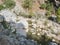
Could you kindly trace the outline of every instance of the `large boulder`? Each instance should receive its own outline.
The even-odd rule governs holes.
[[[23,18],[24,19],[20,19],[17,23],[17,28],[26,28],[24,29],[28,28],[28,24],[27,20]]]
[[[22,19],[16,23],[16,33],[19,33],[21,35],[26,36],[26,30],[28,30],[28,22],[24,19]]]
[[[0,45],[19,45],[18,41],[16,39],[12,38],[9,37],[4,35],[0,35]]]
[[[0,15],[2,15],[5,19],[5,21],[10,22],[14,21],[15,23],[16,19],[16,15],[13,13],[8,9],[5,9],[0,11]]]

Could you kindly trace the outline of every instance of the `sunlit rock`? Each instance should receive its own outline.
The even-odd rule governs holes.
[[[4,9],[6,10],[2,10],[0,11],[0,15],[2,15],[5,19],[5,21],[10,22],[10,21],[13,22],[11,21],[15,22],[16,20],[16,15],[9,10],[10,9]]]

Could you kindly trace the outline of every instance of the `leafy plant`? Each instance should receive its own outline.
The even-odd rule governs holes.
[[[46,4],[41,4],[40,8],[45,9],[46,9]]]
[[[0,10],[4,9],[5,7],[2,5],[0,5]]]
[[[8,8],[13,8],[15,6],[15,2],[12,0],[5,0],[4,3],[7,9]]]
[[[57,20],[57,22],[60,22],[60,7],[59,7],[56,12]]]
[[[13,8],[15,6],[15,2],[12,0],[4,0],[4,2],[1,6],[0,4],[0,10],[7,8]]]
[[[57,12],[57,16],[60,16],[60,7],[58,8],[56,14]]]
[[[33,0],[24,0],[23,4],[21,5],[25,8],[29,8],[28,9],[32,8],[32,6]]]
[[[46,12],[46,17],[50,17],[51,16],[51,12],[49,11]]]
[[[46,5],[46,9],[51,12],[54,10],[53,5],[52,3],[47,3]]]

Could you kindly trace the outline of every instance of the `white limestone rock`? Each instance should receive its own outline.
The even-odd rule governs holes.
[[[9,10],[7,9],[3,9],[5,10],[0,11],[0,15],[4,16],[5,20],[5,21],[10,22],[11,21],[15,22],[16,20],[16,15]]]

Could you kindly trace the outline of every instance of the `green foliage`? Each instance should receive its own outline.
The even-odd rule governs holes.
[[[32,8],[32,6],[33,0],[24,0],[23,4],[21,5],[25,8],[29,8],[28,9]]]
[[[41,4],[41,6],[39,6],[43,9],[47,9],[45,10],[52,11],[53,9],[53,4],[48,2],[48,3]]]
[[[60,23],[60,17],[57,17],[57,22]]]
[[[49,11],[46,12],[46,17],[50,17],[51,16],[51,12]]]
[[[15,2],[12,0],[5,0],[4,5],[5,3],[6,8],[13,8],[15,6]]]
[[[46,4],[41,4],[40,8],[45,9],[46,8]]]
[[[0,5],[0,10],[4,9],[4,6],[2,5]]]
[[[51,12],[53,9],[53,4],[51,3],[47,3],[46,9]]]
[[[41,5],[42,10],[43,9],[46,9],[47,10],[46,15],[46,17],[50,17],[53,12],[54,12],[53,4],[48,2],[49,3],[45,3]]]
[[[12,0],[4,0],[4,2],[1,6],[0,4],[0,10],[7,8],[13,8],[15,6],[15,2]]]
[[[60,16],[60,7],[58,8],[56,14],[57,12],[57,16]]]
[[[60,7],[59,7],[56,12],[57,20],[59,23],[60,21]]]

